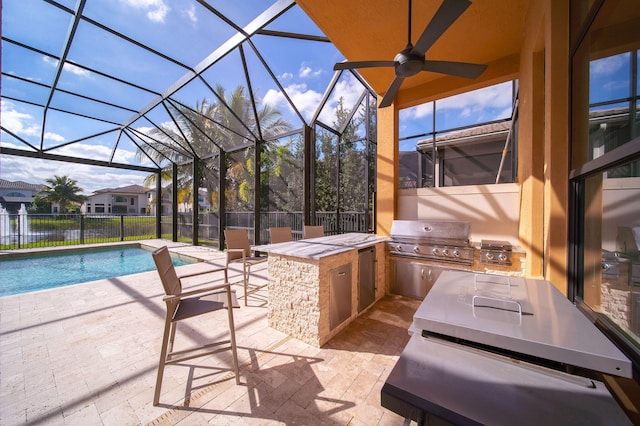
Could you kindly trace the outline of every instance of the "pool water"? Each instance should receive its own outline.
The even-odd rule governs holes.
[[[155,270],[155,266],[152,256],[151,251],[134,247],[125,247],[83,251],[62,254],[58,253],[0,260],[0,296],[23,293],[126,275]],[[172,258],[175,266],[187,265],[194,262],[180,258]]]

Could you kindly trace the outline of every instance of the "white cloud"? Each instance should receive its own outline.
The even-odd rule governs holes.
[[[402,110],[400,112],[401,119],[406,117],[407,118],[411,118],[418,119],[426,117],[431,116],[433,112],[433,107],[431,103],[422,104],[415,107],[410,108]]]
[[[166,16],[170,10],[170,7],[162,0],[120,0],[124,3],[130,6],[141,10],[146,11],[146,15],[148,19],[154,22],[164,23]]]
[[[322,73],[322,72],[321,68],[315,71],[310,67],[308,66],[302,65],[299,71],[299,77],[302,78],[316,77]]]
[[[91,77],[91,73],[87,70],[83,69],[79,67],[69,63],[65,63],[64,67],[63,68],[64,71],[69,72],[75,75],[83,77]]]
[[[65,175],[77,181],[79,186],[83,189],[83,194],[88,195],[99,189],[120,187],[134,184],[143,185],[143,180],[149,173],[113,169],[72,163],[65,163],[17,156],[3,155],[2,160],[2,168],[0,168],[0,178],[12,181],[22,181],[37,184],[45,184],[46,180],[55,176]],[[78,152],[82,152],[84,157],[97,158],[108,159],[111,153],[110,148],[83,144],[73,144],[57,149],[54,153],[67,155],[71,154],[77,156]],[[131,151],[117,150],[114,160],[119,162],[134,155]],[[24,147],[2,142],[4,146],[10,148],[23,149]],[[96,155],[102,155],[102,157],[93,157]]]
[[[294,78],[292,73],[285,72],[279,76],[279,79],[286,80]]]
[[[623,54],[612,56],[605,58],[591,61],[590,66],[590,72],[592,75],[600,77],[609,75],[614,74],[622,67],[628,65],[629,61],[629,52]]]
[[[42,56],[42,58],[43,62],[44,62],[54,67],[55,67],[58,65],[59,61],[48,56]]]
[[[87,77],[88,78],[92,76],[90,72],[75,65],[68,63],[64,63],[63,71],[72,73],[72,74],[83,77]],[[60,61],[47,56],[42,57],[43,62],[47,63],[53,67],[57,67]]]
[[[341,96],[344,100],[344,104],[346,108],[353,108],[364,90],[362,86],[355,78],[351,76],[339,81],[321,114],[320,119],[328,124],[332,124],[335,119],[335,110]],[[311,89],[304,83],[288,85],[285,89],[287,94],[305,119],[308,121],[312,118],[320,104],[323,94]],[[287,108],[293,112],[282,92],[270,89],[263,98],[263,103],[271,105],[280,109]]]
[[[198,22],[198,17],[196,11],[195,5],[191,4],[189,8],[184,12],[189,20],[194,24]]]
[[[62,136],[55,133],[49,132],[45,132],[44,137],[44,139],[49,140],[51,140],[55,142],[61,143],[65,141],[65,138]]]
[[[332,93],[332,99],[337,103],[340,97],[344,98],[345,105],[349,107],[355,104],[362,94],[364,89],[364,88],[358,80],[349,73],[346,78],[341,79],[336,85]]]
[[[511,115],[512,104],[511,81],[500,84],[457,95],[436,101],[437,110],[455,109],[460,111],[459,116],[466,117],[484,114],[497,111],[496,117],[504,117]],[[408,109],[402,113],[402,118],[411,119],[419,119],[433,114],[431,102]],[[491,120],[495,118],[494,116],[486,120]]]
[[[16,135],[24,137],[40,137],[41,127],[32,115],[18,111],[13,103],[3,100],[1,106],[2,122],[3,126]],[[58,134],[50,132],[45,132],[44,139],[60,143],[65,141],[64,137]]]
[[[29,114],[17,111],[14,104],[8,101],[1,100],[2,125],[13,133],[19,136],[35,136],[40,134],[40,126],[35,121],[34,117]]]
[[[437,101],[436,105],[438,109],[444,109],[451,108],[460,109],[467,108],[475,111],[487,108],[503,108],[511,105],[512,100],[511,87],[511,82],[507,82],[454,96]]]
[[[303,116],[308,120],[312,117],[322,97],[322,94],[307,88],[306,84],[293,84],[286,87],[285,89],[289,97]],[[282,92],[270,89],[263,98],[264,103],[280,109],[286,108],[290,111],[293,111]]]

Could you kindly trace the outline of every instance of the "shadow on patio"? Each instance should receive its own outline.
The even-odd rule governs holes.
[[[408,339],[407,329],[420,302],[395,296],[385,297],[324,346],[318,349],[267,326],[266,289],[250,297],[249,306],[234,310],[240,367],[241,385],[236,385],[231,370],[231,353],[219,354],[166,368],[159,408],[152,403],[164,314],[160,281],[154,271],[57,289],[0,298],[0,393],[0,423],[8,425],[29,423],[66,424],[200,424],[209,422],[219,424],[402,424],[403,419],[380,406],[380,389]],[[216,334],[212,320],[181,324],[184,328],[175,345],[214,338]],[[199,264],[181,267],[186,270],[205,267]],[[266,265],[256,273],[266,279]],[[230,281],[235,282],[239,271],[232,271]],[[236,292],[242,297],[242,286],[235,284]],[[213,258],[219,260],[219,253],[212,252]]]

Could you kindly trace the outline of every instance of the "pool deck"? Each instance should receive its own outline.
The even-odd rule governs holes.
[[[159,407],[153,407],[152,403],[165,310],[161,283],[155,271],[19,295],[0,297],[0,425],[36,424],[59,425],[192,425],[209,424],[402,425],[404,419],[380,406],[380,389],[409,338],[407,330],[420,301],[393,296],[383,298],[322,348],[315,348],[267,326],[267,289],[249,296],[249,306],[234,310],[240,367],[241,384],[236,386],[231,369],[230,353],[225,353],[188,361],[181,365],[166,367]],[[224,265],[225,254],[214,249],[159,240],[144,240],[142,244],[152,247],[168,245],[172,252]],[[210,321],[191,321],[176,338],[176,347],[209,340],[219,334],[210,326],[216,323],[215,317]],[[229,269],[229,278],[239,297],[243,299],[240,268]],[[264,262],[252,269],[252,282],[267,283],[268,277]],[[205,263],[177,267],[178,273],[207,269]],[[203,277],[185,282],[188,288],[204,284]],[[206,277],[222,281],[222,272],[217,272]]]

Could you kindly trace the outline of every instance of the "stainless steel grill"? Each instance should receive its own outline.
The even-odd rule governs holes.
[[[465,265],[473,265],[473,249],[469,243],[470,223],[462,221],[431,221],[409,220],[397,220],[392,223],[389,245],[390,255],[418,259]]]
[[[486,264],[491,264],[509,266],[512,264],[512,246],[508,241],[490,240],[482,240],[480,250],[480,262]]]

